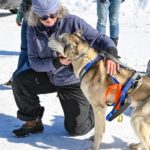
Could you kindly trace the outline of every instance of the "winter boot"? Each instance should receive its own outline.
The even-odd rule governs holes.
[[[30,134],[42,132],[44,129],[44,127],[42,123],[41,119],[43,115],[44,109],[44,107],[41,107],[41,109],[39,115],[37,119],[32,121],[26,121],[25,124],[24,124],[19,128],[12,131],[13,136],[18,137],[25,137],[30,135]]]
[[[9,79],[10,80],[6,82],[2,85],[9,87],[13,86],[12,85],[12,79],[13,78]]]
[[[41,119],[40,121],[36,122],[38,121],[28,121],[24,124],[23,124],[21,128],[13,130],[12,132],[13,136],[18,137],[24,137],[28,136],[33,133],[38,133],[43,131],[44,129]]]
[[[114,42],[117,47],[118,44],[118,39],[120,38],[116,37],[118,38],[111,38]]]

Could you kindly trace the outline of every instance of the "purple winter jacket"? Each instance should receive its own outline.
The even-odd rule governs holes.
[[[89,42],[90,46],[95,48],[98,50],[102,50],[107,51],[114,55],[115,56],[117,56],[117,50],[115,45],[112,40],[108,37],[99,33],[99,32],[88,24],[82,19],[74,15],[67,15],[67,16],[60,20],[52,27],[45,27],[41,24],[40,24],[36,27],[34,27],[28,26],[27,36],[28,42],[28,55],[31,68],[37,72],[47,72],[47,74],[50,80],[53,84],[57,86],[61,86],[79,83],[80,81],[79,79],[74,76],[73,70],[71,65],[66,66],[62,65],[59,67],[55,67],[54,63],[57,58],[57,52],[56,52],[52,50],[48,47],[48,38],[51,36],[55,36],[56,38],[60,35],[64,33],[73,33],[78,30],[82,30],[83,32],[83,37]]]

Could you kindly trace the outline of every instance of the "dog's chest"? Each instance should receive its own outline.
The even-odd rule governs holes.
[[[103,103],[102,99],[104,98],[105,89],[103,85],[101,84],[100,79],[101,81],[99,74],[95,74],[93,77],[93,74],[89,72],[89,74],[85,75],[83,79],[82,80],[81,84],[81,88],[84,94],[87,98],[90,103],[94,105],[97,105]]]

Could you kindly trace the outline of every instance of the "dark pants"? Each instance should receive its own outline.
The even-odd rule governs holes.
[[[24,121],[28,121],[35,120],[38,116],[40,108],[40,103],[39,99],[38,94],[50,93],[57,92],[59,98],[64,112],[64,124],[67,131],[72,135],[81,135],[86,133],[93,128],[94,124],[94,119],[93,112],[91,106],[83,94],[80,88],[79,84],[60,87],[57,87],[52,84],[49,80],[46,73],[38,73],[32,70],[28,70],[19,74],[14,78],[12,87],[16,103],[18,107],[17,117],[22,120]]]

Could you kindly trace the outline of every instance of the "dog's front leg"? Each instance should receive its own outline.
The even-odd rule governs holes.
[[[93,107],[95,120],[95,130],[94,143],[92,147],[87,150],[99,150],[100,144],[102,140],[102,138],[105,128],[105,114],[106,110],[105,108],[95,107],[97,108]]]

